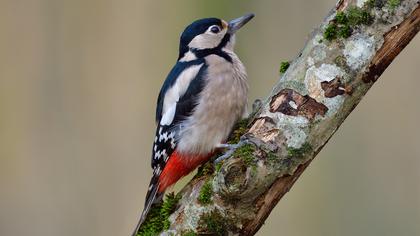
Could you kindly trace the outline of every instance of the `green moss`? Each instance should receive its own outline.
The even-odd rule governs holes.
[[[242,119],[236,123],[228,139],[228,143],[231,144],[235,144],[239,142],[242,135],[243,135],[247,132],[248,128],[249,119]]]
[[[142,225],[137,235],[146,236],[158,235],[161,231],[169,229],[170,224],[169,217],[174,211],[179,200],[180,200],[181,196],[175,195],[174,193],[170,193],[166,195],[165,200],[160,204],[153,206],[148,215],[145,221]]]
[[[169,229],[170,225],[169,216],[173,213],[175,209],[177,204],[181,198],[181,196],[180,195],[176,195],[172,192],[167,195],[165,201],[164,201],[160,210],[161,218],[163,218],[164,227],[162,228],[166,229],[164,230]]]
[[[399,0],[388,0],[386,5],[387,5],[388,8],[393,11],[396,8],[401,4],[401,1]]]
[[[205,213],[201,216],[198,224],[205,227],[198,230],[201,231],[200,234],[213,235],[227,235],[227,226],[226,221],[219,211],[215,210],[209,213]]]
[[[349,7],[345,12],[341,11],[337,12],[335,18],[327,26],[324,31],[324,38],[330,41],[339,38],[346,38],[350,37],[353,31],[354,27],[361,25],[368,25],[372,23],[374,18],[371,14],[370,10],[375,3],[375,1],[368,1],[363,8],[358,7],[354,6]],[[397,1],[393,0],[391,1]]]
[[[350,7],[349,7],[346,13],[347,13],[348,22],[350,26],[367,25],[371,24],[373,21],[373,17],[368,10],[354,6]]]
[[[345,13],[341,11],[339,12],[337,12],[335,19],[335,21],[339,24],[346,24],[348,23],[348,19]]]
[[[209,181],[202,186],[199,193],[198,200],[201,204],[208,204],[212,202],[213,188],[212,183]]]
[[[254,157],[252,156],[241,156],[242,159],[247,166],[255,166],[255,164]]]
[[[306,154],[312,151],[312,148],[310,144],[309,143],[305,143],[299,148],[293,148],[289,147],[287,148],[288,156],[292,158],[301,158]]]
[[[238,148],[237,148],[233,154],[234,157],[238,157],[242,159],[247,166],[256,166],[255,159],[254,155],[253,155],[255,151],[255,147],[251,144],[246,144],[242,146]]]
[[[215,166],[215,171],[218,172],[219,172],[223,164],[223,162],[218,162]]]
[[[290,62],[288,61],[284,61],[280,63],[280,67],[279,72],[281,73],[285,73],[289,67],[290,66]]]
[[[364,7],[364,8],[369,9],[371,9],[375,7],[375,0],[369,0],[365,2]]]
[[[346,25],[339,27],[337,35],[342,38],[347,38],[351,36],[352,30],[349,25]]]
[[[272,152],[268,152],[267,155],[267,160],[271,162],[274,162],[278,160],[279,158],[277,153]]]
[[[333,23],[330,23],[325,29],[324,34],[324,38],[329,41],[331,41],[337,38],[337,25]]]
[[[149,213],[145,221],[141,226],[137,235],[146,236],[158,235],[163,229],[160,216],[160,211],[161,205],[155,205],[149,212]]]
[[[210,175],[214,173],[214,166],[212,162],[208,162],[202,165],[198,168],[197,173],[195,176],[195,178],[201,177],[203,176]]]

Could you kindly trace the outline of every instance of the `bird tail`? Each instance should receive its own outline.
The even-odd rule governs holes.
[[[161,202],[163,197],[163,192],[159,192],[159,187],[158,178],[155,177],[151,179],[151,181],[149,185],[149,189],[147,193],[146,198],[145,205],[139,221],[132,235],[133,236],[137,236],[138,234],[139,229],[146,219],[149,212],[153,204]]]

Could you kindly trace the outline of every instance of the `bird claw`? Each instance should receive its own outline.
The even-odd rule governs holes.
[[[220,144],[216,147],[223,149],[227,149],[223,155],[218,157],[217,158],[214,162],[214,164],[217,164],[231,156],[235,151],[238,148],[244,144],[243,142],[240,142],[236,144]]]

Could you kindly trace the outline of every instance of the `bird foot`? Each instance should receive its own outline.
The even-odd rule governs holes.
[[[217,147],[217,148],[224,149],[226,150],[224,154],[221,156],[217,157],[217,158],[214,162],[214,164],[217,164],[231,156],[235,151],[238,148],[245,144],[242,142],[240,142],[236,144],[219,144]]]

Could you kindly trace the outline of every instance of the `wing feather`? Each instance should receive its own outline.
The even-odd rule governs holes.
[[[202,67],[198,73],[192,74],[186,74],[185,72],[190,68],[194,66],[200,65],[206,62],[202,59],[196,59],[198,60],[183,62],[177,62],[176,64],[170,72],[164,82],[159,94],[157,102],[156,113],[156,123],[159,123],[162,117],[163,113],[165,113],[164,106],[165,100],[167,96],[170,89],[176,87],[182,87],[183,93],[179,94],[178,98],[182,96],[186,93],[186,86],[192,83],[179,83],[183,76],[181,75],[189,76],[189,78],[186,78],[187,82],[191,81],[195,77],[199,76],[198,74],[202,71]],[[174,86],[178,83],[184,86]]]
[[[177,139],[179,134],[181,122],[189,117],[197,104],[200,94],[204,87],[207,67],[203,59],[196,59],[198,60],[187,62],[178,62],[168,76],[163,85],[158,98],[158,103],[156,111],[156,119],[157,125],[156,134],[153,146],[151,165],[153,169],[153,175],[150,182],[148,192],[146,196],[145,206],[136,229],[132,235],[136,235],[140,226],[144,221],[152,205],[162,199],[163,193],[158,193],[160,175],[165,167],[172,154],[175,150],[177,145]],[[165,100],[172,88],[178,89],[178,98],[170,98],[174,101],[168,108],[164,108]],[[202,65],[196,73],[184,73],[192,66]],[[193,76],[193,78],[184,78],[184,82],[180,76],[184,74],[186,76]]]

